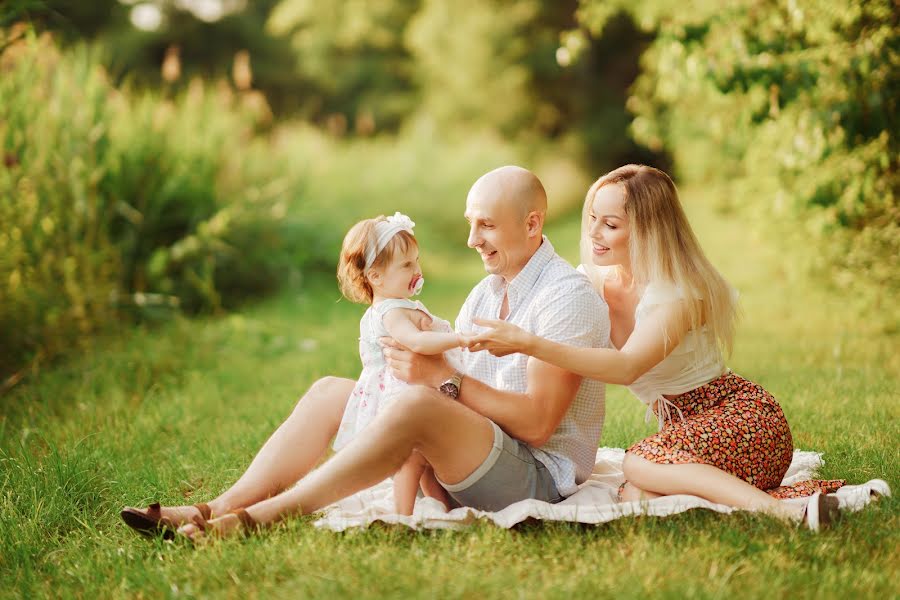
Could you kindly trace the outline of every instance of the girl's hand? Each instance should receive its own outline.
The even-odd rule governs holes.
[[[472,338],[468,347],[469,351],[474,352],[485,350],[496,356],[500,357],[516,353],[527,353],[527,348],[532,335],[519,327],[501,320],[474,319],[475,324],[484,327],[490,327],[491,329]]]
[[[475,334],[471,333],[457,333],[457,335],[459,342],[458,346],[461,348],[465,348],[468,349],[474,342]]]

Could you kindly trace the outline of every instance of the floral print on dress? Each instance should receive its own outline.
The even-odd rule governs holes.
[[[334,450],[338,450],[348,443],[355,435],[373,421],[377,414],[385,408],[407,384],[395,378],[387,367],[378,338],[389,336],[382,322],[383,316],[392,309],[401,308],[420,310],[432,317],[431,331],[448,333],[454,331],[448,321],[432,316],[421,302],[402,299],[388,299],[370,307],[363,316],[360,323],[359,351],[363,368],[359,378],[348,400],[338,432],[333,445]],[[458,348],[444,354],[453,365],[461,365]]]
[[[709,464],[736,476],[779,499],[808,496],[816,492],[831,493],[845,484],[844,480],[809,480],[786,486],[780,485],[792,459],[793,443],[790,429],[781,408],[773,396],[760,386],[731,372],[727,372],[715,380],[670,400],[673,409],[660,432],[633,445],[626,451],[657,464],[681,464],[692,463]]]

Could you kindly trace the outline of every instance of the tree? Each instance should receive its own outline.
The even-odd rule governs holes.
[[[794,248],[816,246],[807,256],[839,286],[856,285],[872,304],[893,308],[900,283],[900,212],[897,205],[898,187],[897,101],[900,96],[898,10],[892,1],[774,0],[740,0],[724,4],[710,0],[697,0],[686,10],[682,2],[659,0],[643,2],[584,0],[579,11],[579,23],[598,36],[617,10],[627,11],[644,28],[655,33],[655,40],[642,59],[642,71],[627,105],[636,116],[632,129],[635,138],[653,149],[667,148],[673,153],[679,173],[688,181],[725,184],[729,207],[758,216],[766,230],[799,242]]]

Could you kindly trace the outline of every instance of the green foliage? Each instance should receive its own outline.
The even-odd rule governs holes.
[[[654,149],[669,148],[684,179],[721,187],[724,206],[751,216],[798,258],[793,264],[813,265],[841,288],[853,287],[860,304],[888,314],[888,327],[897,327],[896,297],[900,287],[900,229],[897,102],[900,95],[900,41],[896,6],[889,1],[770,0],[764,3],[695,1],[687,11],[681,2],[659,0],[640,3],[582,1],[580,23],[598,34],[612,14],[626,9],[642,27],[656,31],[656,39],[642,59],[643,70],[627,106],[636,116],[632,129],[636,138]]]
[[[411,78],[411,59],[403,43],[404,26],[418,6],[419,0],[357,0],[335,3],[322,3],[309,0],[282,0],[270,16],[268,30],[277,36],[288,36],[297,55],[297,76],[307,84],[302,103],[302,113],[316,120],[323,120],[332,115],[339,119],[330,125],[342,133],[348,124],[363,133],[370,133],[375,129],[396,129],[414,107],[416,93]]]
[[[57,597],[61,590],[74,597],[409,598],[689,598],[832,597],[837,589],[850,598],[893,598],[900,571],[896,550],[900,541],[900,456],[895,449],[900,430],[900,357],[890,336],[863,333],[865,319],[839,312],[840,300],[805,282],[786,295],[772,285],[784,282],[777,252],[754,241],[743,225],[699,205],[690,216],[713,260],[740,286],[746,311],[731,367],[772,390],[783,406],[799,448],[824,452],[823,477],[842,477],[855,484],[880,476],[895,492],[858,512],[848,512],[834,529],[817,534],[742,511],[726,515],[697,510],[665,518],[631,517],[592,527],[533,521],[509,530],[476,524],[459,531],[413,531],[399,525],[338,534],[313,528],[312,518],[292,518],[252,538],[223,540],[201,548],[144,539],[125,527],[117,514],[123,505],[177,504],[207,501],[231,485],[309,385],[322,375],[358,376],[360,365],[355,341],[363,307],[339,301],[335,281],[315,281],[223,318],[176,319],[154,329],[134,328],[11,392],[0,425],[0,595],[30,598]],[[432,268],[421,299],[435,314],[452,319],[471,287],[485,274],[480,259],[460,243],[437,258],[431,244],[422,248]],[[621,386],[609,386],[602,446],[624,447],[655,430],[643,421],[643,406]],[[578,217],[555,223],[548,235],[565,257],[577,257]],[[452,186],[430,189],[434,203],[457,209],[463,201]],[[365,195],[369,181],[360,176],[354,196]],[[802,319],[797,317],[796,296],[806,298]],[[704,190],[685,188],[692,198]]]
[[[572,26],[576,3],[545,0],[509,1],[380,0],[376,2],[347,2],[325,5],[304,0],[281,0],[269,19],[269,31],[279,36],[289,36],[297,55],[298,75],[307,85],[297,93],[303,105],[302,114],[340,134],[402,131],[403,126],[419,127],[421,121],[443,133],[491,131],[524,146],[545,145],[549,139],[563,153],[593,168],[608,168],[630,160],[651,160],[660,158],[635,144],[627,134],[628,116],[624,109],[625,90],[637,74],[637,58],[647,39],[626,18],[616,21],[605,38],[584,44],[593,59],[564,69],[556,56],[561,34]]]
[[[20,363],[24,356],[40,350],[53,355],[77,337],[90,333],[98,321],[108,318],[110,295],[115,291],[120,259],[111,241],[104,218],[113,210],[100,188],[110,151],[108,88],[101,72],[84,50],[64,59],[54,52],[51,44],[32,41],[13,45],[2,55],[2,76],[0,80],[0,135],[3,163],[0,167],[0,329],[3,333],[0,372],[6,372]]]
[[[426,0],[410,25],[407,37],[409,46],[416,57],[416,75],[424,93],[424,110],[439,122],[475,125],[491,124],[509,134],[521,129],[535,118],[536,102],[531,93],[532,73],[527,61],[534,45],[551,57],[555,47],[554,35],[530,39],[526,34],[540,13],[541,2],[534,0],[520,2],[465,0],[454,2]],[[503,18],[497,18],[498,11],[503,13]]]
[[[268,145],[254,134],[254,115],[227,90],[210,91],[197,82],[183,96],[167,99],[157,95],[132,93],[111,87],[95,53],[82,46],[59,55],[50,39],[28,37],[9,46],[0,57],[0,143],[0,328],[3,350],[0,373],[8,373],[30,359],[54,355],[84,340],[129,308],[143,312],[177,306],[191,310],[215,310],[251,293],[274,287],[289,267],[300,268],[318,257],[303,254],[291,236],[304,226],[283,218],[301,190],[302,171],[285,156],[273,155]]]

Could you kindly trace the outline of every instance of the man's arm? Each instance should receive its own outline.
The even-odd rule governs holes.
[[[582,380],[580,376],[531,357],[526,367],[527,387],[524,393],[498,390],[471,377],[464,377],[458,401],[495,422],[512,436],[535,446],[543,445],[555,431],[576,395]],[[586,287],[576,293],[556,294],[554,290],[547,290],[547,297],[560,298],[555,302],[538,302],[547,307],[538,317],[535,334],[583,348],[605,343],[609,328],[604,307],[594,291]],[[410,352],[395,342],[382,340],[388,345],[384,355],[397,378],[411,383],[437,387],[452,376],[454,369],[441,357],[423,357]]]
[[[471,377],[463,378],[459,400],[463,404],[495,422],[510,435],[535,447],[540,447],[553,435],[573,401],[581,384],[582,377],[536,359],[529,358],[527,366],[527,388],[524,394],[498,390]]]
[[[556,429],[577,394],[582,378],[545,362],[530,357],[527,367],[527,388],[525,393],[520,393],[498,390],[472,377],[464,377],[460,389],[459,402],[495,422],[510,435],[533,446],[539,446],[546,442]],[[454,370],[441,355],[425,356],[409,351],[394,340],[382,338],[386,347],[384,353],[387,363],[396,377],[406,382],[436,388],[452,376]]]

